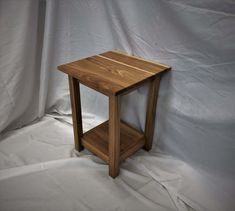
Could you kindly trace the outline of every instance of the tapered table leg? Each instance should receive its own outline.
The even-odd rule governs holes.
[[[154,133],[155,120],[157,101],[158,93],[160,82],[160,76],[155,77],[151,82],[150,80],[149,87],[148,100],[147,105],[147,109],[145,125],[145,142],[144,149],[148,150],[147,151],[151,150],[152,146],[153,137]]]
[[[119,175],[120,149],[120,96],[115,96],[113,95],[109,97],[109,175],[114,178]]]
[[[81,105],[80,94],[80,89],[78,80],[72,77],[73,76],[68,76],[69,80],[70,95],[72,114],[73,123],[74,139],[75,145],[75,149],[79,151],[83,150],[82,141],[83,132],[82,123]]]

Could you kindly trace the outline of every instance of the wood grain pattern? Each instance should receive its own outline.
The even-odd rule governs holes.
[[[118,95],[128,91],[130,89],[137,87],[161,72],[169,69],[169,67],[154,63],[153,63],[119,53],[110,51],[99,55],[93,56],[73,62],[66,64],[58,66],[58,69],[66,73],[79,80],[79,82],[91,88],[108,96],[113,95]]]
[[[146,117],[145,128],[145,144],[144,149],[148,150],[147,151],[151,150],[152,146],[153,137],[155,124],[156,107],[157,103],[158,91],[160,83],[160,76],[156,76],[149,84],[149,89],[147,107]]]
[[[108,163],[109,163],[109,124],[108,121],[105,122],[90,130],[83,134],[82,143],[84,147],[88,149],[92,152],[97,155],[103,160]],[[120,126],[120,161],[122,161],[128,157],[133,154],[138,150],[143,147],[145,143],[144,138],[144,134],[140,132],[123,121],[121,121]]]
[[[120,96],[115,96],[113,95],[109,97],[109,175],[114,178],[119,174],[119,165],[120,159],[119,161],[120,155]]]
[[[119,174],[119,168],[120,162],[127,158],[141,148],[148,150],[152,148],[156,110],[158,92],[161,74],[165,71],[170,69],[169,66],[149,61],[135,56],[131,56],[119,51],[110,51],[104,53],[59,66],[58,69],[69,75],[69,82],[73,122],[75,148],[80,152],[85,147],[109,164],[109,175],[114,178]],[[109,120],[87,132],[83,135],[79,83],[81,83],[99,92],[109,96]],[[124,122],[120,120],[120,95],[127,94],[145,83],[149,83],[149,89],[146,116],[145,129],[144,134],[138,131]]]
[[[80,91],[79,82],[74,78],[70,76],[68,76],[69,81],[70,95],[71,105],[72,113],[73,127],[74,135],[75,149],[79,151],[81,151],[83,148],[81,141],[82,141],[83,130],[82,125],[81,103],[80,98]]]
[[[105,57],[109,58],[127,65],[133,67],[140,69],[144,71],[150,72],[155,74],[170,69],[170,67],[169,66],[153,62],[154,61],[148,61],[142,58],[137,58],[139,57],[129,55],[125,53],[118,51],[111,51],[100,54]]]

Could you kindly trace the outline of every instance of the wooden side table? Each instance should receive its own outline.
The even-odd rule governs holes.
[[[120,161],[122,161],[134,153],[142,147],[146,150],[151,150],[152,144],[158,91],[161,74],[165,71],[170,69],[170,67],[162,64],[155,63],[117,51],[111,51],[86,58],[81,60],[58,66],[57,68],[68,75],[71,101],[75,147],[79,152],[85,147],[109,164],[109,175],[114,178],[119,174],[119,167]],[[81,105],[79,83],[83,84],[109,97],[109,120],[88,131],[83,134],[82,124]],[[143,85],[145,83],[149,83],[149,89],[145,128],[144,132],[139,131],[126,123],[120,120],[120,96],[126,94]]]

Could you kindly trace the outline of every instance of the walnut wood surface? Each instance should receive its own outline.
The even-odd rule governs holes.
[[[81,108],[80,93],[80,89],[78,80],[70,76],[68,76],[69,81],[70,95],[71,105],[72,113],[73,127],[74,135],[75,149],[79,151],[80,151],[84,148],[83,147],[81,143],[81,139],[83,134],[82,121]]]
[[[164,65],[149,62],[139,58],[135,57],[128,56],[114,51],[110,51],[105,53],[98,55],[93,56],[73,62],[66,64],[58,66],[58,69],[79,80],[79,82],[97,91],[109,96],[112,95],[117,95],[127,91],[141,84],[147,80],[164,71],[169,69],[169,67]]]
[[[148,61],[142,58],[139,58],[135,56],[128,55],[128,54],[117,51],[111,51],[107,52],[100,55],[113,60],[115,60],[114,61],[122,63],[128,66],[140,69],[143,71],[154,73],[154,74],[159,73],[165,70],[167,70],[171,67],[162,64],[151,62],[153,61]]]
[[[158,93],[160,82],[160,76],[158,76],[149,82],[149,88],[148,97],[147,108],[145,126],[145,143],[144,150],[145,148],[148,152],[152,147],[152,144],[154,132],[155,122],[156,109]]]
[[[74,134],[75,148],[80,152],[85,147],[105,161],[109,164],[109,175],[114,178],[119,174],[119,163],[143,147],[147,150],[151,150],[154,131],[154,126],[158,92],[160,81],[161,73],[171,68],[162,64],[151,62],[135,56],[131,56],[121,52],[112,51],[104,53],[59,66],[58,69],[69,75],[69,82],[71,102]],[[97,91],[109,96],[109,120],[87,132],[83,135],[79,83],[81,83]],[[145,130],[144,134],[138,131],[124,122],[120,121],[120,99],[121,95],[125,94],[137,88],[145,83],[149,83],[149,88],[145,126]]]
[[[109,163],[109,122],[107,121],[90,130],[85,133],[84,134],[82,140],[82,144],[88,149],[92,152],[97,155],[106,162]],[[121,120],[120,127],[120,161],[124,160],[125,159],[144,146],[145,141],[144,140],[144,134],[140,132],[126,123],[122,121]]]
[[[109,154],[109,175],[114,178],[119,174],[120,150],[120,96],[111,95],[109,98],[109,150],[108,148]]]

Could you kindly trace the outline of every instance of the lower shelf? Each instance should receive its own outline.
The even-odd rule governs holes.
[[[107,121],[90,130],[83,134],[82,142],[83,146],[106,162],[109,163],[108,142],[109,137],[108,130],[108,121]],[[126,123],[121,121],[120,130],[120,161],[124,160],[125,159],[131,155],[144,146],[145,141],[144,136],[144,134],[142,133],[130,126]]]

